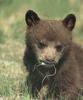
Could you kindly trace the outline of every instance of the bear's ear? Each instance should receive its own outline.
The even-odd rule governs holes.
[[[25,15],[25,20],[27,25],[31,27],[33,25],[34,25],[38,23],[40,19],[37,14],[33,11],[32,10],[28,10]]]
[[[63,21],[64,26],[69,30],[72,31],[74,27],[76,22],[76,18],[74,14],[70,14],[67,16],[66,17]]]

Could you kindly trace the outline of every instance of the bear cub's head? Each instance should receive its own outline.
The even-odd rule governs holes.
[[[27,24],[26,43],[28,47],[30,47],[36,56],[36,58],[38,61],[39,62],[44,62],[41,64],[46,64],[59,63],[60,59],[64,57],[67,51],[68,52],[69,50],[71,45],[72,39],[72,31],[75,25],[76,19],[75,15],[71,14],[67,15],[63,20],[42,20],[34,11],[30,10],[28,10],[25,16],[26,26]]]

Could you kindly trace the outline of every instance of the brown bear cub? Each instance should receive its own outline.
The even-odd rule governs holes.
[[[64,100],[77,100],[79,95],[83,94],[79,92],[82,91],[83,85],[83,49],[72,41],[72,31],[74,27],[76,22],[76,18],[75,15],[71,14],[70,14],[67,16],[62,20],[44,20],[40,19],[36,13],[34,11],[30,10],[26,13],[25,17],[26,25],[27,25],[26,36],[26,47],[24,55],[24,63],[26,67],[29,72],[29,79],[28,77],[31,87],[33,97],[34,96],[40,97],[38,98],[42,100],[49,98],[47,99],[52,100],[61,100],[60,97],[67,98]]]

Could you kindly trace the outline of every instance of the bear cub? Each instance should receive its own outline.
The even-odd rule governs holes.
[[[26,46],[23,61],[24,59],[24,63],[29,73],[28,79],[30,83],[32,95],[33,97],[37,96],[40,100],[44,100],[48,98],[48,99],[53,100],[60,100],[61,96],[62,97],[66,98],[66,100],[77,100],[79,95],[81,95],[80,90],[82,93],[83,83],[83,51],[82,47],[81,47],[72,41],[72,31],[74,28],[76,22],[76,18],[74,14],[70,14],[65,17],[64,19],[60,20],[42,20],[34,11],[30,10],[28,10],[25,15],[26,27]]]

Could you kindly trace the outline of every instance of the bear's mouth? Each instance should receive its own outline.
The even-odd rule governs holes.
[[[56,64],[56,62],[55,61],[51,61],[45,60],[40,60],[41,65],[45,65],[49,67],[53,67],[51,66]]]
[[[40,61],[38,65],[37,63],[34,67],[34,70],[32,71],[37,71],[37,73],[39,73],[41,75],[42,79],[42,84],[43,84],[45,80],[50,78],[51,77],[55,76],[56,74],[56,67],[54,61],[53,63],[42,61]]]
[[[53,67],[55,67],[57,63],[54,61],[50,61],[52,62],[45,60],[40,60],[39,63],[35,64],[33,72],[34,70],[35,72],[35,70],[40,68],[44,69],[48,69],[48,70]]]

